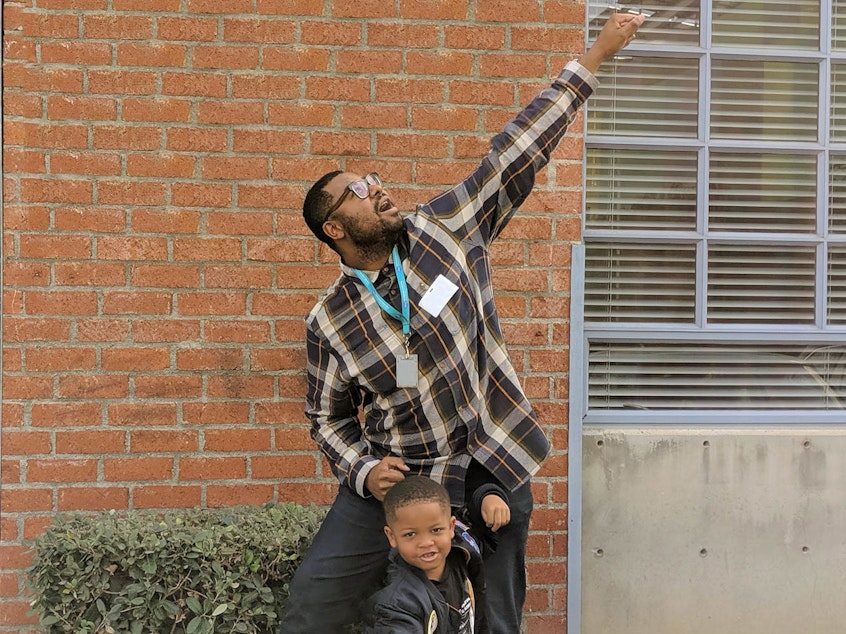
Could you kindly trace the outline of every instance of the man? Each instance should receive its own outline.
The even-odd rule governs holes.
[[[380,502],[389,488],[408,474],[427,476],[445,485],[456,508],[464,503],[466,483],[493,478],[509,491],[510,521],[497,527],[497,549],[485,559],[489,624],[493,634],[519,633],[525,592],[525,548],[533,502],[529,482],[549,452],[549,443],[518,381],[503,342],[492,289],[489,247],[534,187],[535,177],[563,136],[572,117],[596,87],[596,69],[634,38],[643,16],[616,14],[607,21],[595,43],[494,138],[491,151],[465,180],[403,217],[376,173],[363,177],[342,171],[327,173],[308,191],[302,212],[310,229],[341,256],[343,273],[307,317],[308,389],[306,409],[315,438],[341,484],[336,499],[291,585],[289,602],[281,628],[282,634],[311,634],[342,631],[343,625],[357,620],[356,609],[385,573],[389,545],[382,530],[384,518]]]

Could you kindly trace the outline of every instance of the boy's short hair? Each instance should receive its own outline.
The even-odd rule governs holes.
[[[444,486],[428,477],[418,476],[407,476],[389,489],[383,500],[383,506],[387,522],[390,523],[396,520],[396,513],[397,509],[413,504],[419,503],[438,502],[447,512],[451,512],[450,496]]]

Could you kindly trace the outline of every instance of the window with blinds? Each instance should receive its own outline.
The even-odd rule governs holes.
[[[587,416],[605,411],[670,410],[846,410],[846,0],[742,2],[710,0],[621,5],[588,1],[588,37],[592,41],[612,10],[647,15],[634,43],[600,69],[601,88],[587,106],[584,239],[584,317]]]

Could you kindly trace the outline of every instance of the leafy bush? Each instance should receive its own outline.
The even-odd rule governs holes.
[[[290,503],[222,509],[194,509],[163,512],[111,512],[94,515],[77,514],[61,516],[34,541],[34,562],[26,572],[34,600],[32,604],[45,632],[84,634],[207,634],[215,632],[262,633],[276,631],[288,590],[288,582],[301,561],[325,513],[323,509]]]

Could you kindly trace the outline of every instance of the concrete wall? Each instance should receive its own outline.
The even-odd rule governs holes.
[[[589,427],[583,437],[582,633],[589,634],[625,633],[674,634],[718,633],[723,634],[832,634],[846,629],[846,430],[797,428],[637,429]]]

